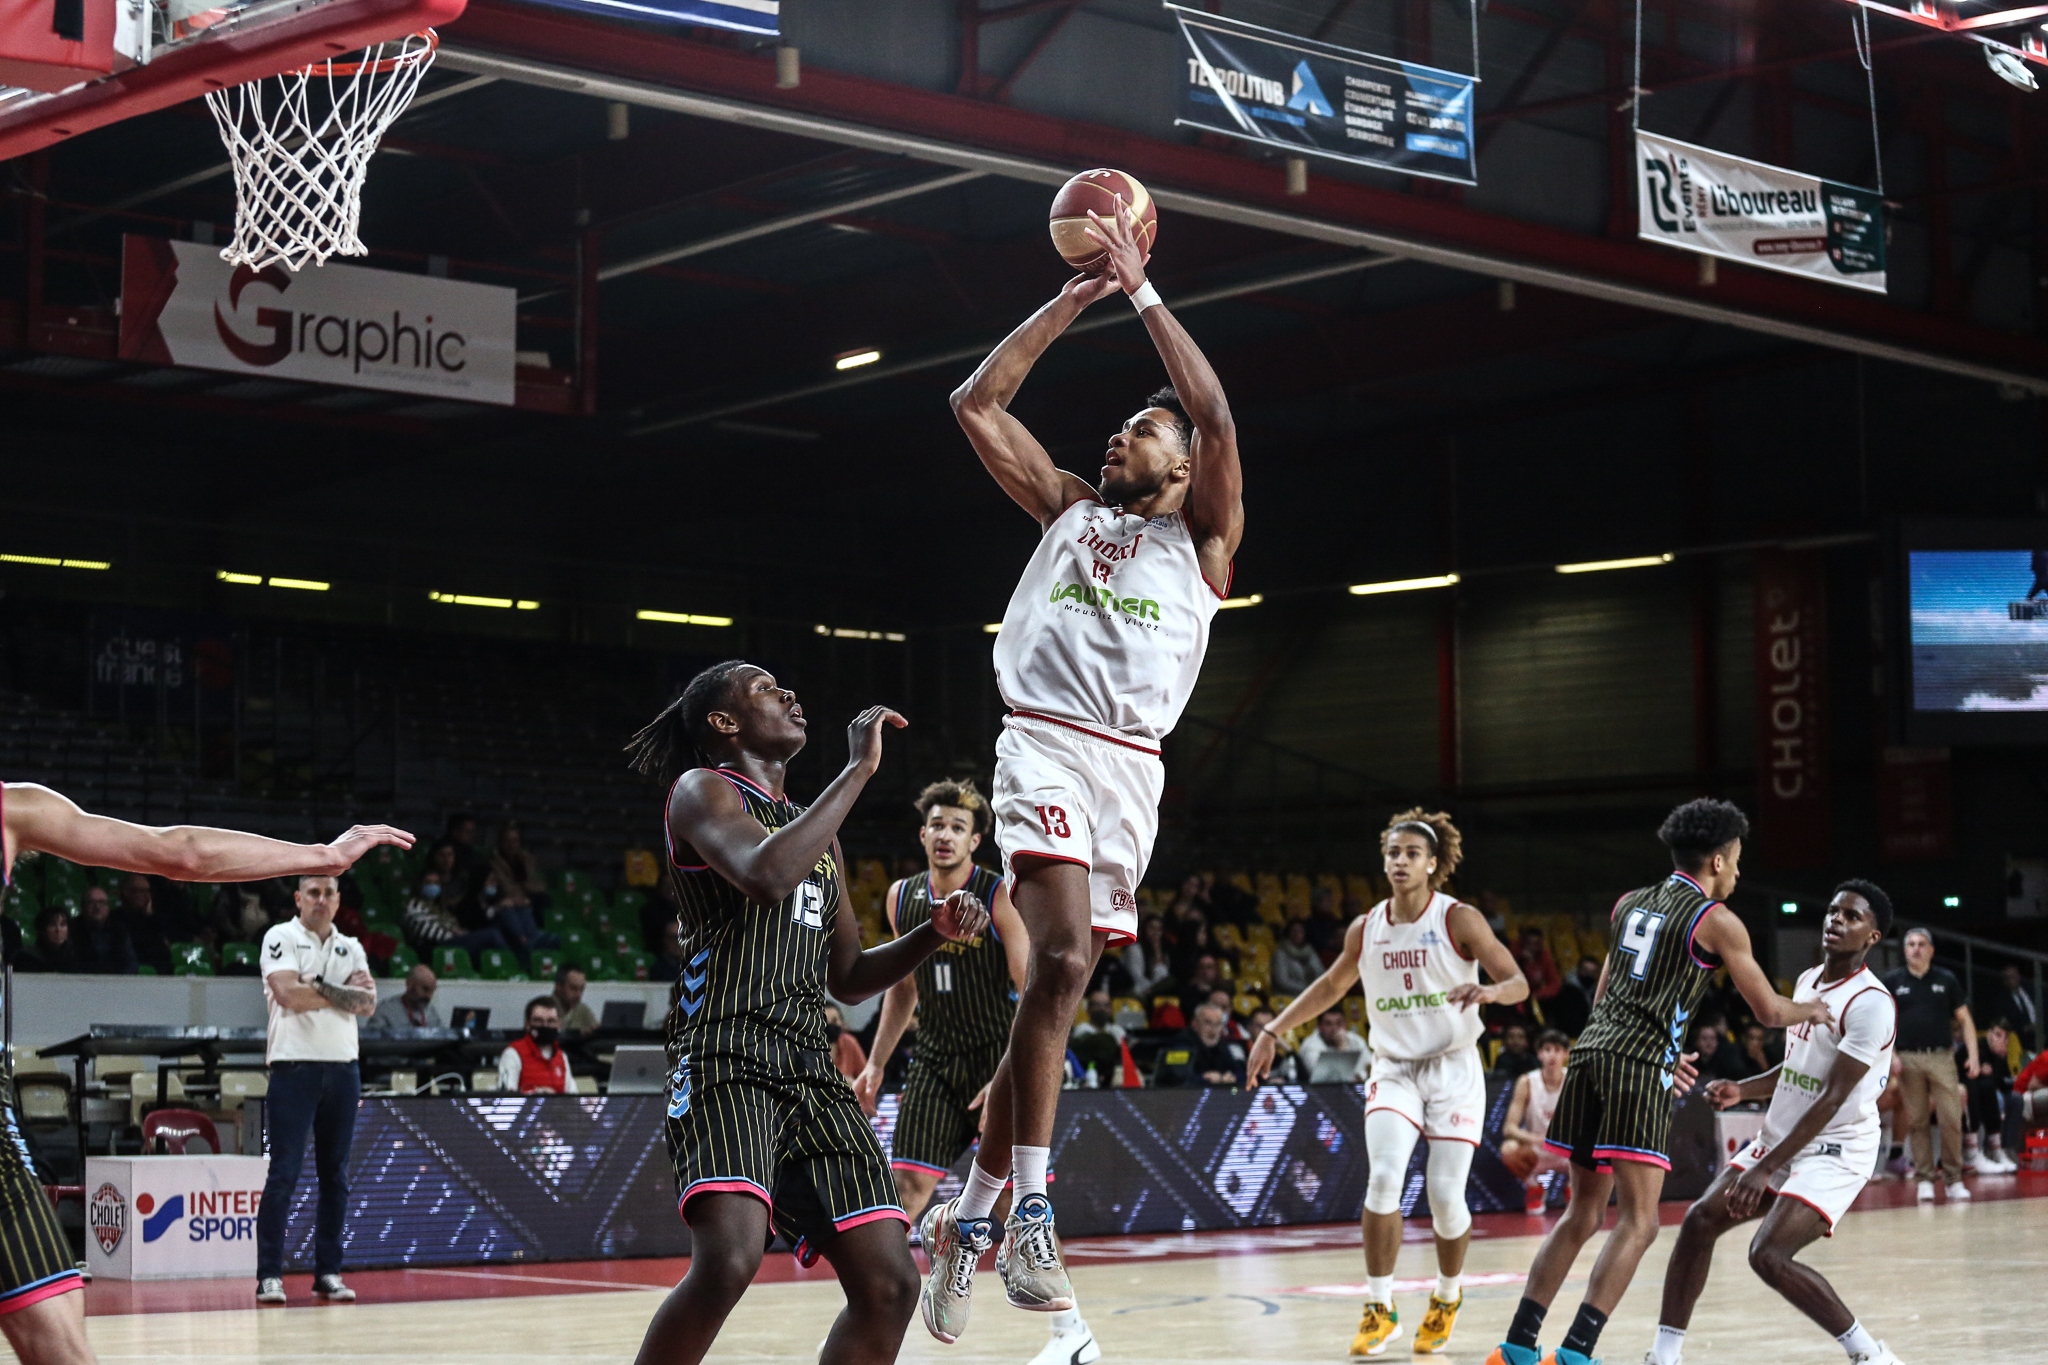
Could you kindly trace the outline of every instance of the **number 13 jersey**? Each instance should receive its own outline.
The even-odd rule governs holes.
[[[1697,927],[1718,902],[1686,873],[1674,871],[1663,883],[1627,893],[1617,902],[1612,917],[1613,942],[1606,963],[1606,988],[1573,1050],[1592,1050],[1636,1059],[1670,1071],[1676,1064],[1697,1007],[1722,963],[1694,943]]]
[[[1358,968],[1371,1024],[1370,1045],[1376,1054],[1402,1060],[1419,1060],[1473,1047],[1483,1030],[1479,1008],[1455,1005],[1445,998],[1455,986],[1478,983],[1477,960],[1465,957],[1452,938],[1447,916],[1456,899],[1438,891],[1420,917],[1402,924],[1391,920],[1391,901],[1381,901],[1367,916]]]

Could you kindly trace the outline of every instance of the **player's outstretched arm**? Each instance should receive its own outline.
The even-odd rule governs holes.
[[[750,814],[732,785],[708,769],[695,769],[682,775],[671,796],[668,814],[670,830],[711,868],[757,904],[778,904],[811,875],[836,838],[837,830],[881,760],[883,725],[904,728],[909,722],[890,708],[875,705],[861,712],[848,728],[849,758],[841,772],[800,816],[771,834]]]
[[[9,856],[36,850],[74,862],[189,881],[250,881],[292,875],[340,875],[371,849],[384,844],[410,849],[415,840],[412,834],[387,826],[356,826],[328,845],[296,844],[238,831],[199,826],[148,827],[85,812],[64,795],[37,784],[7,784],[4,801],[5,837]]]
[[[857,924],[851,915],[839,914],[835,918],[827,965],[827,986],[833,998],[848,1004],[858,1003],[906,979],[914,968],[946,941],[966,941],[987,930],[988,910],[973,893],[963,890],[951,894],[926,923],[884,945],[862,951]]]
[[[1204,573],[1215,583],[1224,582],[1243,533],[1242,478],[1234,421],[1221,383],[1202,351],[1163,303],[1146,307],[1141,316],[1195,430],[1190,447],[1190,487],[1185,507],[1202,557]],[[1119,198],[1117,215],[1107,220],[1092,212],[1088,235],[1109,250],[1110,262],[1106,274],[1114,275],[1127,295],[1136,296],[1146,285],[1146,258],[1137,245],[1134,216]]]
[[[888,988],[884,998],[873,1046],[866,1066],[853,1082],[855,1093],[867,1112],[874,1113],[888,1061],[892,1058],[913,1017],[919,997],[914,976],[907,976]],[[901,936],[896,914],[904,882],[899,880],[889,886],[883,904],[891,936]]]
[[[1337,959],[1254,1038],[1247,1062],[1246,1089],[1255,1088],[1269,1071],[1277,1051],[1277,1038],[1302,1024],[1318,1018],[1341,999],[1358,980],[1358,962],[1364,939],[1365,916],[1358,916],[1347,928],[1343,947]]]
[[[1800,1004],[1779,995],[1754,957],[1749,936],[1740,918],[1725,905],[1714,905],[1699,923],[1695,935],[1695,944],[1721,959],[1739,993],[1750,1006],[1758,1022],[1771,1029],[1783,1029],[1811,1021],[1824,1024],[1830,1021],[1829,1006],[1820,997]]]
[[[1117,291],[1116,276],[1106,271],[1100,275],[1080,275],[1069,281],[1059,294],[1013,331],[951,396],[952,409],[982,462],[1006,493],[1045,527],[1074,502],[1093,495],[1093,488],[1077,476],[1058,470],[1043,447],[1007,408],[1036,361],[1088,305]]]
[[[1490,979],[1490,984],[1460,984],[1446,994],[1450,1002],[1465,1008],[1493,1003],[1514,1004],[1528,997],[1530,983],[1511,953],[1501,944],[1482,914],[1477,908],[1461,902],[1453,906],[1448,915],[1448,923],[1454,943],[1466,957],[1476,959]]]

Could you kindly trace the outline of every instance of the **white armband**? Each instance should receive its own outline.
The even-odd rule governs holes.
[[[1162,305],[1162,299],[1156,289],[1148,279],[1139,289],[1128,296],[1137,312],[1141,314],[1150,307]]]

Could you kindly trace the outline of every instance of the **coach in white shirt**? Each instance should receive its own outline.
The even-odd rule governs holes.
[[[348,1189],[346,1168],[359,1099],[357,1017],[373,1014],[378,996],[361,943],[333,928],[340,902],[337,880],[330,876],[304,876],[296,892],[297,917],[269,929],[259,954],[268,1014],[267,1062],[271,1071],[264,1115],[270,1166],[257,1220],[259,1304],[286,1303],[282,1277],[285,1222],[310,1141],[314,1149],[319,1188],[315,1245],[315,1293],[325,1300],[347,1302],[356,1297],[339,1278]]]

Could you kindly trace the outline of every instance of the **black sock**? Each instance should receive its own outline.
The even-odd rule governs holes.
[[[1607,1320],[1607,1314],[1582,1302],[1572,1326],[1563,1342],[1564,1348],[1578,1352],[1590,1358],[1593,1354],[1600,1334]]]
[[[1506,1338],[1509,1344],[1533,1350],[1538,1349],[1538,1339],[1548,1306],[1541,1304],[1526,1296],[1521,1298]]]

